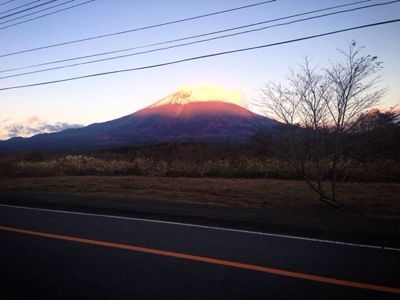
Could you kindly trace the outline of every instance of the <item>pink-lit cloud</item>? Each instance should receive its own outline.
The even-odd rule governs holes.
[[[29,119],[28,117],[27,124],[41,123],[45,121],[43,120],[39,117],[40,116],[35,115],[31,116]]]

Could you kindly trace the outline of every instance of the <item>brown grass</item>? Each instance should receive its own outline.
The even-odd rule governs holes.
[[[177,158],[171,159],[139,157],[119,159],[101,158],[84,155],[67,155],[40,161],[31,161],[18,158],[0,158],[0,177],[44,177],[67,176],[85,176],[89,175],[108,176],[133,175],[140,176],[179,177],[189,177],[248,178],[291,179],[301,179],[302,175],[286,161],[272,158],[259,158],[250,156],[230,157],[218,157],[213,159],[195,160],[187,158]],[[339,178],[345,177],[347,182],[399,182],[400,176],[400,161],[387,159],[361,162],[352,159],[348,159],[341,162],[337,171]],[[330,165],[328,161],[323,161],[324,174],[329,175]],[[305,169],[314,170],[313,166]],[[314,174],[307,174],[311,178]]]
[[[76,194],[97,195],[131,199],[151,199],[213,204],[231,206],[277,209],[282,210],[316,212],[322,211],[329,212],[333,210],[321,203],[312,191],[301,181],[290,180],[250,179],[195,178],[187,178],[179,177],[173,178],[161,177],[121,176],[65,176],[61,177],[4,178],[0,179],[0,190],[5,191],[9,190],[24,191],[43,191]],[[400,218],[400,202],[398,198],[400,194],[400,183],[344,183],[340,190],[346,208],[341,214],[359,215],[382,218]]]

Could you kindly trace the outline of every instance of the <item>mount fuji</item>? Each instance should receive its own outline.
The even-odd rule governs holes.
[[[16,151],[39,150],[43,151],[58,150],[76,150],[131,146],[135,146],[165,142],[190,142],[227,143],[231,144],[240,143],[246,143],[259,126],[268,127],[274,126],[277,122],[266,117],[256,114],[245,108],[240,94],[236,92],[231,92],[225,89],[205,86],[197,87],[184,87],[155,103],[136,112],[117,119],[101,123],[92,124],[82,128],[67,129],[59,132],[40,134],[27,138],[15,137],[5,141],[0,141],[0,151]]]

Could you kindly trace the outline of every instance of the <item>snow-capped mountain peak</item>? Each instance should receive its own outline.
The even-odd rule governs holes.
[[[230,90],[224,87],[218,86],[202,85],[197,86],[185,86],[180,88],[171,94],[150,106],[151,108],[157,107],[168,104],[183,105],[195,102],[215,102],[215,101],[228,103],[246,107],[245,101],[244,101],[242,93],[238,90]]]

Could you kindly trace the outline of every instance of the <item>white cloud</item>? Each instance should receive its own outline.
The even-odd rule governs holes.
[[[49,123],[45,120],[36,115],[34,115],[22,122],[13,122],[9,119],[7,119],[0,121],[0,139],[3,140],[8,139],[14,137],[29,137],[37,134],[61,131],[70,128],[76,128],[81,127],[84,125],[76,124],[72,124],[63,122]]]

